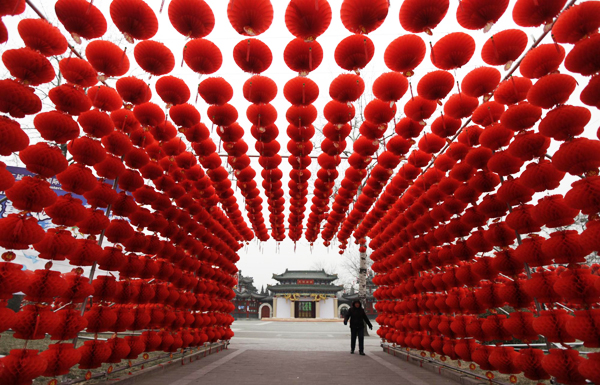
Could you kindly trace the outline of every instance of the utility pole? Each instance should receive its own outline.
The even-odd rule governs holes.
[[[362,305],[363,309],[366,309],[366,293],[367,271],[367,260],[366,245],[363,243],[361,243],[360,248],[360,252],[359,257],[360,255],[359,274],[359,286],[358,297]],[[364,327],[364,332],[365,336],[369,336],[368,328],[367,328],[366,323]]]

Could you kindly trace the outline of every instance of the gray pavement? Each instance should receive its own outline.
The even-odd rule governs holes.
[[[349,329],[341,323],[305,323],[257,321],[237,321],[232,325],[235,335],[228,350],[219,353],[143,381],[138,383],[149,385],[170,384],[174,385],[211,384],[228,384],[241,383],[251,385],[300,384],[304,385],[379,384],[425,385],[429,384],[456,385],[456,383],[382,352],[375,330],[365,340],[365,349],[367,356],[353,355],[349,354]]]

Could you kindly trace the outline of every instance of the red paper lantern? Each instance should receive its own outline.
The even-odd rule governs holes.
[[[528,39],[526,33],[518,29],[506,29],[495,34],[487,40],[482,49],[481,56],[484,62],[492,66],[504,65],[508,67],[521,56],[527,46]]]
[[[110,11],[111,18],[116,26],[124,35],[127,40],[131,42],[135,39],[140,40],[146,40],[152,38],[158,30],[158,21],[152,9],[142,0],[119,0],[111,2]]]
[[[76,338],[81,331],[87,326],[87,320],[81,316],[81,311],[67,308],[56,312],[57,321],[56,326],[53,330],[49,332],[52,340],[57,340],[61,341]],[[89,281],[86,277],[85,281]],[[81,302],[83,302],[82,298]]]
[[[190,40],[184,47],[183,58],[187,65],[195,72],[202,74],[211,74],[217,71],[221,66],[223,59],[219,48],[213,43],[205,39],[199,39]]]
[[[565,57],[565,51],[563,47],[556,43],[554,44],[543,44],[529,51],[522,61],[520,67],[520,71],[523,76],[530,79],[537,79],[549,74],[557,71],[559,67],[562,63]]]
[[[44,230],[39,225],[36,219],[30,216],[26,216],[17,214],[10,214],[0,220],[0,246],[1,246],[7,249],[17,249],[21,250],[28,249],[30,245],[40,242],[43,238],[45,234]]]
[[[273,8],[270,0],[241,0],[228,3],[227,16],[232,26],[239,34],[247,36],[256,36],[261,34],[269,28],[273,19]]]
[[[331,8],[327,0],[292,0],[286,9],[285,18],[286,28],[296,37],[309,41],[314,40],[319,36],[324,33],[329,26],[332,16]]]
[[[100,367],[102,363],[107,362],[112,353],[111,349],[105,341],[95,340],[84,341],[84,345],[78,348],[77,351],[81,354],[81,358],[79,362],[79,369],[94,369]]]
[[[600,296],[600,292],[595,285],[599,277],[595,275],[592,275],[590,269],[580,268],[575,268],[564,271],[554,285],[554,290],[565,299],[571,303],[584,304],[592,304],[598,302]]]
[[[116,87],[118,93],[124,101],[135,105],[147,102],[151,99],[152,93],[149,85],[140,79],[132,76],[127,77],[122,77],[117,80]],[[135,57],[135,50],[134,55]]]
[[[433,47],[431,53],[431,61],[436,67],[445,70],[459,68],[468,63],[473,55],[475,48],[475,42],[470,35],[460,32],[455,32],[446,35],[437,42]]]
[[[551,310],[547,310],[541,311],[539,316],[533,320],[533,327],[536,332],[546,337],[547,340],[551,342],[561,342],[559,343],[573,342],[574,338],[566,331],[566,323],[571,318],[565,310],[561,309],[553,309]]]
[[[29,48],[21,48],[3,51],[2,60],[5,66],[12,76],[16,78],[25,84],[35,86],[50,82],[55,76],[54,70],[48,59],[41,54]]]
[[[459,24],[466,29],[476,30],[485,28],[488,29],[503,15],[507,8],[509,1],[505,0],[492,4],[483,0],[467,0],[460,3],[460,7],[458,7],[456,17]]]
[[[576,4],[570,7],[560,14],[553,26],[552,32],[554,40],[559,43],[568,43],[573,44],[597,31],[600,26],[600,18],[598,18],[598,14],[600,7],[597,3],[591,2],[583,2],[585,3]]]
[[[44,208],[54,204],[57,198],[56,193],[50,188],[50,184],[46,180],[27,176],[16,182],[15,182],[13,186],[5,192],[6,196],[12,203],[16,209],[25,211],[38,212],[42,211]]]
[[[363,0],[347,0],[342,3],[341,14],[342,23],[351,33],[369,33],[377,29],[384,21],[388,13],[389,3],[384,0],[379,0],[374,3]]]
[[[156,82],[155,86],[158,96],[169,106],[173,106],[185,103],[189,100],[190,94],[190,90],[184,81],[174,76],[163,76]]]
[[[59,20],[64,27],[73,37],[77,42],[81,42],[81,38],[91,40],[103,36],[107,29],[107,23],[101,11],[94,5],[84,0],[58,0],[55,5],[55,11]]]
[[[374,53],[374,44],[367,36],[355,34],[343,39],[337,46],[334,53],[336,62],[341,68],[350,71],[357,71],[363,68],[372,60]]]
[[[407,31],[415,33],[425,32],[431,35],[434,28],[440,23],[447,13],[449,6],[449,1],[445,0],[428,0],[424,2],[410,0],[402,3],[400,10],[400,22],[402,27]]]
[[[15,314],[13,326],[14,333],[14,338],[32,340],[44,339],[47,333],[51,335],[58,325],[59,317],[48,307],[36,305],[28,305]]]
[[[598,50],[598,42],[600,42],[600,34],[596,33],[589,37],[580,41],[575,44],[574,48],[570,51],[565,60],[565,67],[568,71],[581,74],[585,76],[592,76],[600,71],[600,64],[597,58]]]
[[[567,102],[571,94],[576,89],[576,81],[572,76],[564,74],[551,74],[545,76],[537,81],[529,90],[527,94],[527,98],[531,104],[545,109],[549,109],[559,104],[563,104]]]
[[[595,383],[600,382],[600,374],[598,365],[600,360],[600,355],[597,353],[587,353],[588,360],[580,361],[578,368],[579,373],[584,377],[589,380]]]
[[[284,60],[287,66],[292,70],[298,72],[302,75],[308,74],[319,67],[323,58],[323,50],[320,44],[315,41],[306,41],[300,38],[296,38],[287,45],[284,51]]]
[[[50,344],[47,349],[38,356],[43,359],[48,363],[42,375],[48,377],[56,377],[62,375],[68,374],[71,368],[79,362],[81,358],[81,353],[75,349],[73,344],[67,343],[62,343],[58,344]]]
[[[214,27],[215,21],[213,12],[209,5],[204,0],[173,0],[169,5],[168,12],[169,20],[175,29],[184,36],[195,39],[205,37],[211,32]]]
[[[33,88],[23,85],[12,79],[0,80],[0,112],[7,113],[16,118],[22,118],[26,115],[35,114],[41,111],[41,101],[37,95],[35,95]]]
[[[58,111],[51,111],[38,114],[33,120],[34,125],[44,139],[62,144],[78,137],[80,132],[76,122],[68,115]],[[89,108],[84,108],[84,110],[88,110]]]
[[[405,94],[408,88],[408,82],[405,76],[394,72],[384,73],[377,78],[373,84],[373,93],[376,98],[386,102],[396,102]]]
[[[542,361],[544,358],[544,353],[541,349],[528,348],[519,350],[519,355],[514,358],[515,365],[523,372],[525,377],[531,380],[537,381],[550,379],[551,376],[546,372],[542,366]]]
[[[70,57],[59,60],[59,69],[63,77],[69,82],[86,88],[94,85],[98,83],[98,75],[97,73],[88,61],[74,57]]]
[[[0,373],[0,380],[5,383],[10,384],[27,384],[32,383],[32,380],[42,375],[46,369],[48,363],[42,356],[37,354],[38,350],[18,349],[12,349],[8,355],[0,359],[3,369]]]
[[[28,148],[29,142],[29,136],[20,128],[20,124],[6,117],[0,117],[0,135],[4,138],[0,146],[0,155],[5,156],[10,156],[14,152],[22,151],[19,155],[22,159],[22,152]]]
[[[556,378],[556,380],[563,383],[580,384],[585,383],[585,378],[581,375],[577,369],[585,360],[583,357],[579,356],[579,351],[572,349],[563,350],[561,349],[550,349],[550,354],[545,356],[542,361],[542,367],[548,374]]]
[[[545,23],[549,23],[562,9],[566,2],[566,0],[553,0],[545,2],[541,4],[535,0],[518,0],[513,9],[513,19],[517,25],[524,27],[535,27]]]
[[[589,310],[580,310],[574,312],[574,317],[567,320],[566,329],[568,333],[578,340],[584,341],[584,346],[589,347],[600,347],[600,331],[596,328],[597,323],[600,319],[600,309],[591,309]]]
[[[264,76],[256,75],[250,78],[244,83],[243,90],[244,98],[253,104],[266,103],[270,103],[275,97],[277,93],[277,86],[275,82],[269,78]]]
[[[384,56],[384,60],[388,68],[393,71],[399,72],[407,76],[412,76],[414,69],[423,61],[426,51],[426,46],[422,39],[416,35],[409,34],[398,37],[390,43],[386,49]]]
[[[89,43],[86,48],[86,57],[89,63],[93,66],[96,71],[104,74],[107,76],[123,76],[129,69],[130,65],[129,60],[125,52],[112,42],[101,40],[96,40]]]
[[[489,357],[490,364],[494,366],[500,373],[507,374],[517,374],[521,372],[521,371],[516,364],[516,360],[520,353],[514,351],[514,347],[498,346],[492,352]]]
[[[256,74],[262,73],[270,67],[272,60],[272,54],[269,46],[257,39],[246,39],[239,42],[233,49],[233,57],[237,65],[245,72]]]
[[[532,86],[532,82],[528,79],[514,76],[509,79],[501,82],[494,93],[494,99],[498,102],[507,105],[514,104],[525,100],[528,96],[528,91]]]
[[[454,94],[450,96],[444,105],[444,113],[450,117],[456,119],[460,119],[470,117],[473,112],[477,107],[479,103],[477,98],[468,96],[463,94]]]

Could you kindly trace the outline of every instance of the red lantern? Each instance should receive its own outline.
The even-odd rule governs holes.
[[[103,36],[107,29],[107,23],[101,11],[94,5],[84,0],[58,0],[55,5],[55,11],[58,18],[65,28],[73,37],[76,41],[80,43],[82,38],[91,40]]]
[[[35,218],[29,216],[25,216],[17,214],[10,214],[4,218],[0,219],[0,246],[9,249],[17,249],[21,250],[28,249],[30,245],[40,242],[45,235],[45,233]]]
[[[550,74],[538,80],[529,90],[527,94],[527,98],[531,104],[545,109],[549,109],[559,104],[563,104],[567,102],[571,94],[576,89],[576,81],[572,76],[563,74]]]
[[[38,356],[44,359],[48,363],[42,375],[48,377],[56,377],[62,375],[68,374],[71,368],[79,362],[81,358],[81,353],[75,349],[73,344],[67,343],[63,343],[59,344],[50,344],[47,349]]]
[[[323,57],[323,50],[320,44],[315,41],[306,41],[300,38],[296,38],[287,45],[284,51],[284,60],[287,66],[292,70],[298,72],[302,75],[305,75],[318,68],[322,61]]]
[[[185,37],[194,38],[201,38],[206,36],[211,32],[214,27],[215,21],[213,12],[209,5],[204,0],[173,0],[169,5],[168,13],[169,19],[174,28]]]
[[[600,34],[596,33],[591,35],[591,36],[576,43],[574,48],[570,51],[565,60],[565,67],[568,71],[581,74],[585,76],[591,76],[600,71],[600,64],[597,59],[598,49],[598,42],[600,42]]]
[[[15,80],[9,79],[0,80],[0,112],[7,113],[16,118],[22,118],[26,115],[35,114],[41,111],[41,101],[38,96],[34,93],[32,88],[21,84]]]
[[[309,41],[314,40],[323,33],[329,26],[332,16],[331,8],[327,0],[293,0],[287,5],[285,16],[285,22],[288,29],[295,37]]]
[[[336,62],[341,68],[350,71],[358,71],[366,66],[371,60],[374,54],[374,44],[367,36],[355,34],[343,39],[337,46],[334,53]]]
[[[599,4],[592,2],[585,2],[571,6],[560,14],[553,26],[552,32],[554,40],[559,43],[567,43],[574,44],[597,31],[600,26],[600,20],[597,15],[600,10]]]
[[[537,79],[549,74],[557,71],[559,67],[562,63],[565,57],[565,51],[563,47],[556,43],[554,44],[543,44],[529,51],[522,61],[520,67],[520,71],[523,76],[530,79]]]
[[[155,86],[157,93],[162,100],[169,106],[179,105],[188,102],[190,95],[190,90],[184,81],[176,77],[170,76],[163,76],[156,82]]]
[[[390,43],[386,49],[384,56],[384,60],[388,68],[393,71],[399,72],[407,76],[412,76],[414,69],[423,61],[426,51],[426,46],[422,39],[416,35],[409,34],[398,37]]]
[[[110,14],[113,21],[117,27],[124,35],[127,40],[131,42],[135,39],[140,40],[146,40],[152,38],[158,30],[158,21],[152,9],[142,0],[118,0],[112,2],[110,6]]]
[[[95,70],[108,76],[123,76],[129,69],[130,65],[129,60],[125,52],[112,42],[101,40],[96,40],[89,43],[86,48],[86,57],[89,63],[93,66]]]
[[[466,29],[476,30],[485,28],[486,30],[490,29],[493,24],[497,22],[507,9],[509,1],[505,0],[495,3],[493,5],[483,0],[467,0],[460,3],[460,7],[458,7],[456,17],[459,24]]]
[[[402,27],[407,31],[415,33],[425,32],[431,35],[434,28],[440,23],[447,13],[449,6],[449,1],[445,0],[428,0],[424,2],[411,0],[402,3],[400,10],[400,22]]]
[[[596,383],[600,382],[600,376],[599,367],[600,355],[597,353],[587,353],[588,360],[580,361],[578,368],[579,373],[584,377],[592,382]]]
[[[270,67],[272,60],[272,54],[269,46],[257,39],[245,39],[238,43],[233,50],[233,57],[237,65],[245,72],[256,74],[262,73]]]
[[[27,277],[24,271],[22,271],[23,266],[21,265],[8,262],[0,262],[0,298],[4,300],[12,298],[13,293],[16,293],[23,290],[27,285]]]
[[[108,344],[105,341],[95,340],[84,341],[84,345],[78,348],[77,351],[81,354],[81,358],[79,362],[79,369],[94,369],[100,367],[103,363],[107,361],[111,355],[112,351]]]
[[[519,370],[523,371],[525,377],[531,380],[537,381],[550,379],[551,376],[546,372],[542,366],[542,361],[544,358],[544,353],[541,349],[527,348],[519,350],[519,355],[514,358],[515,364]]]
[[[187,65],[195,72],[202,74],[211,74],[217,71],[221,66],[223,58],[219,49],[214,43],[204,39],[195,39],[188,42],[184,48],[183,58]]]
[[[579,356],[579,351],[572,349],[563,350],[561,349],[550,349],[550,354],[545,356],[542,361],[542,367],[548,374],[556,378],[556,380],[563,383],[580,384],[585,383],[585,378],[581,375],[577,369],[585,360],[583,357]]]
[[[534,0],[518,0],[513,9],[513,19],[517,25],[524,27],[535,27],[545,23],[549,23],[562,9],[566,2],[566,0],[553,0],[545,2],[542,4]]]
[[[59,69],[63,77],[69,82],[86,88],[94,85],[98,83],[98,75],[97,73],[88,61],[74,57],[60,59],[59,65]]]
[[[35,86],[50,82],[55,76],[54,70],[48,59],[39,53],[29,48],[21,48],[19,49],[13,49],[4,51],[2,58],[3,63],[12,76],[16,78],[25,84]]]
[[[419,95],[429,100],[437,100],[445,98],[454,86],[454,78],[450,72],[438,70],[429,73],[422,77],[417,86],[417,91]],[[464,80],[463,82],[463,90],[464,88]],[[394,100],[400,99],[398,98]]]
[[[48,363],[42,356],[37,354],[38,350],[16,349],[12,349],[8,355],[0,359],[3,369],[0,373],[0,380],[5,383],[10,384],[28,384],[32,383],[32,380],[42,375],[46,369]]]
[[[68,115],[57,111],[51,111],[38,114],[33,120],[34,125],[44,139],[62,144],[79,136],[80,132],[76,122]],[[84,108],[85,111],[90,108]]]
[[[468,63],[473,55],[475,48],[475,42],[470,35],[460,32],[455,32],[446,35],[437,42],[433,47],[431,53],[431,61],[436,67],[445,70],[459,68]]]
[[[48,307],[37,305],[28,305],[15,314],[14,323],[13,321],[14,338],[34,340],[44,339],[47,333],[51,335],[58,325],[59,317]]]
[[[487,40],[482,49],[481,56],[484,62],[492,66],[503,65],[508,67],[521,56],[527,46],[528,39],[526,33],[518,29],[506,29],[495,34]]]

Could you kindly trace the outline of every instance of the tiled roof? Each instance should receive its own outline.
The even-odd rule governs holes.
[[[307,279],[328,280],[332,281],[338,278],[337,274],[328,274],[323,270],[286,270],[283,274],[273,274],[273,278],[276,280],[287,279]]]
[[[343,290],[343,286],[325,285],[297,285],[293,284],[291,285],[268,285],[267,287],[271,292],[280,294],[283,293],[321,293],[334,294],[338,292]]]

